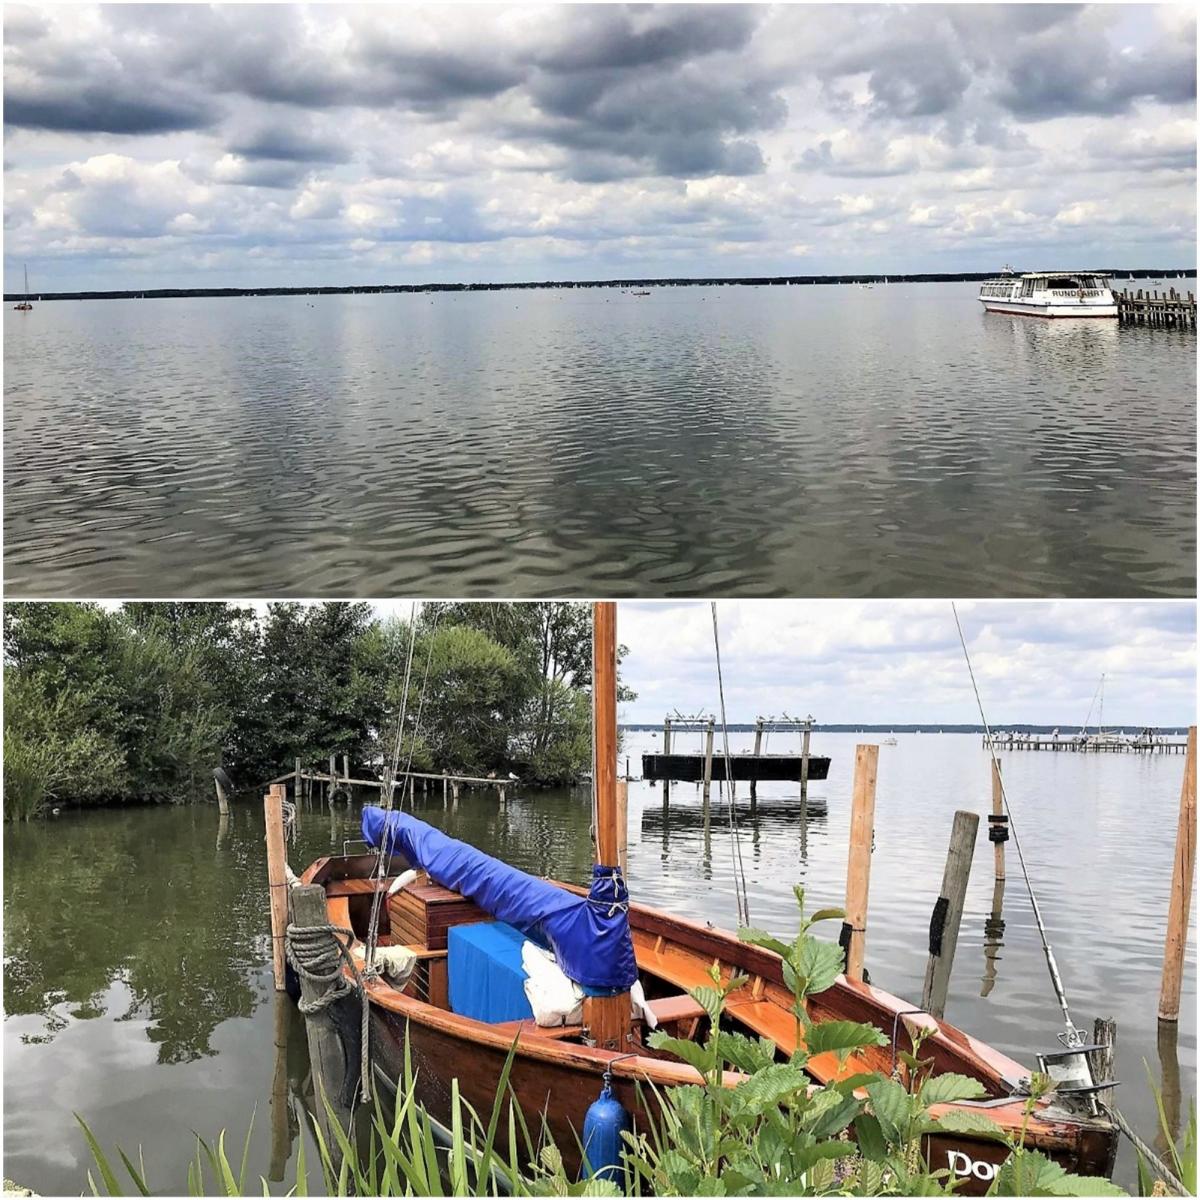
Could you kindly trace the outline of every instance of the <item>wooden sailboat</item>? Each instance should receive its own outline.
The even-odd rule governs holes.
[[[416,1072],[417,1097],[436,1121],[448,1122],[452,1082],[477,1111],[489,1112],[503,1067],[515,1044],[510,1083],[532,1129],[544,1116],[571,1171],[578,1167],[577,1137],[608,1073],[615,1096],[636,1121],[643,1098],[658,1089],[701,1081],[692,1066],[647,1044],[646,1009],[669,1034],[703,1039],[709,1019],[688,990],[711,983],[709,969],[749,976],[749,984],[732,994],[723,1020],[734,1030],[771,1039],[783,1059],[796,1049],[797,1027],[779,956],[720,930],[637,904],[627,905],[627,932],[646,1004],[636,1019],[627,989],[584,998],[580,1023],[543,1028],[527,1017],[487,1021],[452,1008],[454,952],[459,927],[488,921],[496,910],[490,898],[530,884],[565,899],[587,897],[587,889],[567,882],[537,881],[440,834],[407,814],[391,813],[381,819],[402,825],[401,843],[381,839],[392,855],[381,873],[378,853],[322,857],[306,868],[301,881],[324,888],[329,923],[355,931],[350,954],[363,963],[373,912],[377,913],[379,946],[407,945],[417,956],[417,967],[402,987],[376,976],[364,981],[371,1012],[371,1056],[377,1068],[391,1079],[401,1078],[406,1048]],[[870,1022],[884,1032],[890,1043],[839,1059],[833,1052],[811,1058],[808,1070],[817,1083],[869,1070],[892,1073],[899,1053],[912,1047],[906,1020],[932,1032],[920,1051],[935,1073],[953,1072],[977,1079],[986,1091],[985,1099],[948,1106],[983,1113],[1011,1133],[1021,1129],[1027,1103],[1019,1084],[1030,1073],[1020,1064],[947,1023],[913,1010],[914,1006],[871,985],[843,977],[809,1002],[812,1019]],[[593,878],[618,881],[615,605],[596,604],[594,631],[594,787],[597,866]],[[1117,1136],[1110,1122],[1043,1101],[1037,1103],[1026,1128],[1026,1146],[1039,1148],[1073,1172],[1108,1176],[1112,1168]],[[1008,1149],[994,1140],[947,1132],[926,1139],[931,1166],[951,1169],[967,1194],[984,1192]],[[389,888],[427,847],[431,870],[378,905],[374,893]],[[503,876],[503,888],[490,890],[462,878],[474,869]],[[452,864],[457,891],[440,885],[450,880],[447,864]],[[597,945],[597,960],[613,949]]]
[[[29,299],[28,273],[26,264],[24,271],[24,300],[13,307],[15,311],[32,311],[33,306]]]

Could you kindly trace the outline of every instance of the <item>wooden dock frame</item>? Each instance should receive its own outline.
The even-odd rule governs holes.
[[[1061,734],[1057,737],[1050,735],[1025,735],[1015,731],[1002,731],[992,730],[991,739],[985,734],[982,739],[983,748],[1010,751],[1100,753],[1185,754],[1188,744],[1186,739],[1153,738],[1147,742],[1139,742],[1132,739],[1113,742],[1107,740],[1097,741],[1097,735]]]
[[[1135,294],[1130,290],[1114,293],[1117,301],[1119,322],[1123,325],[1138,325],[1156,328],[1196,329],[1196,301],[1193,293],[1189,291],[1185,298],[1172,287],[1164,293],[1140,289]]]
[[[268,781],[267,787],[278,784],[291,784],[294,802],[313,795],[313,784],[324,784],[326,803],[332,804],[336,791],[360,787],[383,789],[387,786],[385,780],[351,777],[348,755],[341,756],[341,772],[337,770],[335,759],[332,754],[329,758],[330,770],[304,768],[298,758],[292,771]],[[458,774],[407,771],[400,772],[393,781],[392,787],[400,787],[409,779],[421,782],[423,790],[427,791],[430,783],[441,783],[444,805],[448,800],[451,792],[456,805],[462,787],[496,788],[500,804],[505,805],[509,791],[519,786],[518,782],[509,778],[478,777]]]

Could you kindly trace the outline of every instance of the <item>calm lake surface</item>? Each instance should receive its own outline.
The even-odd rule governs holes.
[[[161,1193],[184,1191],[193,1130],[210,1137],[227,1127],[236,1159],[253,1111],[252,1174],[276,1174],[295,1149],[297,1125],[271,1093],[302,1097],[308,1069],[301,1022],[286,1005],[278,1028],[271,982],[261,805],[246,800],[223,829],[212,806],[102,812],[8,830],[4,839],[4,1174],[43,1194],[86,1192],[87,1151],[70,1113],[81,1112],[105,1146],[143,1147],[151,1181]],[[1013,811],[1078,1024],[1089,1027],[1097,1014],[1117,1018],[1120,1109],[1149,1137],[1155,1120],[1143,1060],[1178,1112],[1196,1092],[1195,958],[1189,957],[1178,1038],[1155,1041],[1158,987],[1183,757],[1022,754],[1002,756]],[[988,762],[976,736],[898,735],[898,746],[881,748],[866,960],[873,982],[904,997],[920,999],[930,914],[939,889],[954,808],[989,808]],[[1054,1048],[1059,1019],[1011,842],[1003,930],[990,992],[985,998],[985,924],[993,905],[992,848],[980,832],[946,1017],[1032,1067],[1034,1050]],[[811,784],[808,827],[799,825],[795,788],[762,784],[756,817],[743,802],[739,820],[754,923],[790,936],[793,931],[792,883],[803,881],[815,903],[842,903],[854,744],[879,738],[817,733],[812,750],[833,757],[829,781]],[[704,846],[698,789],[676,784],[664,818],[660,785],[631,783],[629,869],[634,898],[727,927],[736,926],[727,808],[714,807],[710,849]],[[465,793],[456,812],[418,798],[418,811],[433,822],[524,869],[582,881],[590,868],[588,792],[519,794],[503,811],[483,793]],[[301,866],[357,835],[359,812],[303,810],[292,865]],[[629,733],[624,748],[635,764],[656,737]],[[1134,1185],[1132,1158],[1123,1147],[1117,1178]],[[277,1027],[287,1049],[276,1059]],[[753,735],[732,735],[735,750]]]
[[[1116,321],[1049,321],[982,313],[973,283],[875,286],[657,288],[645,299],[605,290],[43,303],[5,322],[5,563],[9,596],[764,595],[1194,595],[1196,507],[1194,333],[1116,327]]]

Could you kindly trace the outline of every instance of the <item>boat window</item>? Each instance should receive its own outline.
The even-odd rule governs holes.
[[[1073,277],[1055,277],[1047,280],[1047,286],[1052,290],[1076,290],[1083,286],[1082,282],[1078,279]]]

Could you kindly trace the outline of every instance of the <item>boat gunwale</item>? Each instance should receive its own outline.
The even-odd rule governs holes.
[[[569,1043],[525,1029],[512,1036],[484,1022],[458,1014],[402,992],[380,979],[363,980],[368,1000],[386,1012],[466,1042],[481,1044],[504,1054],[514,1050],[523,1058],[583,1070],[598,1077],[607,1072],[628,1082],[672,1086],[702,1083],[702,1076],[692,1066],[642,1054]],[[1017,1079],[1029,1073],[1020,1064],[948,1023],[912,1010],[906,1002],[870,984],[850,980],[841,974],[832,988],[842,988],[875,1007],[889,1009],[934,1031],[932,1037],[944,1041],[946,1050],[961,1057],[964,1050],[978,1058],[984,1068],[995,1074],[998,1083],[1005,1082],[1004,1068],[1014,1069]],[[736,951],[742,963],[731,964],[721,956],[722,965],[746,968],[747,959],[767,969],[754,972],[766,981],[782,983],[781,958],[772,951],[740,940],[732,933],[636,903],[630,903],[631,925],[659,923],[673,932]],[[1079,1152],[1081,1138],[1088,1133],[1109,1128],[1104,1121],[1048,1110],[1052,1102],[1042,1099],[1028,1119],[1026,1133],[1042,1148]],[[931,1116],[955,1109],[983,1110],[1004,1130],[1018,1130],[1026,1123],[1024,1095],[1012,1094],[931,1106]],[[329,863],[368,856],[324,856],[312,862],[299,879],[303,884],[328,882],[315,879]],[[587,888],[553,879],[548,881],[574,894],[587,895]],[[746,1077],[741,1072],[723,1071],[723,1083],[731,1088]],[[677,943],[692,953],[700,953],[698,946]],[[345,964],[342,972],[353,982],[354,972]],[[350,950],[363,944],[356,934]],[[326,897],[330,906],[345,898]],[[980,1139],[954,1134],[968,1142]],[[765,979],[772,971],[779,979]],[[813,1079],[814,1088],[825,1081]]]

